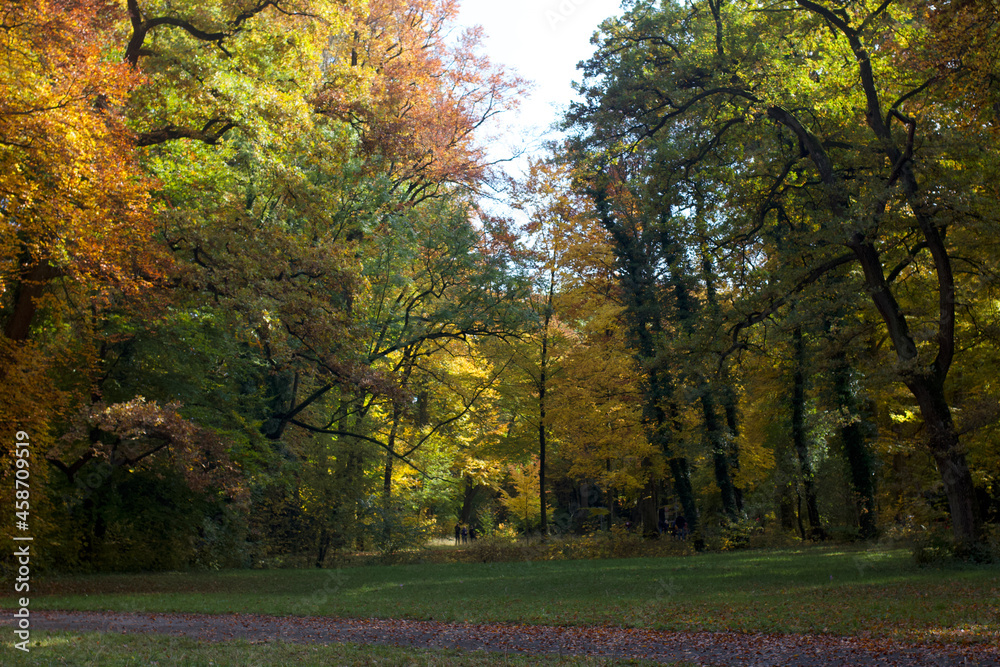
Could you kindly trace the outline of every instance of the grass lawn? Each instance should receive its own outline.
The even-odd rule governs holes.
[[[279,615],[320,615],[563,625],[608,625],[673,630],[719,630],[838,634],[894,638],[906,641],[979,642],[1000,641],[1000,569],[994,566],[917,568],[906,550],[813,548],[799,550],[757,551],[700,554],[695,556],[614,560],[374,566],[326,570],[270,570],[83,576],[43,580],[31,596],[31,609],[214,613],[249,612]],[[13,597],[0,598],[0,607],[13,607]]]

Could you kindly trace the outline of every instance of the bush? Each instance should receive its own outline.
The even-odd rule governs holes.
[[[924,566],[940,565],[955,560],[976,564],[986,564],[1000,561],[1000,527],[992,525],[987,527],[983,540],[972,544],[957,544],[951,534],[940,530],[929,531],[916,540],[912,549],[913,560],[919,565]]]
[[[745,519],[743,520],[726,520],[723,525],[721,531],[719,549],[723,551],[727,551],[741,549],[749,547],[753,534],[758,531],[757,524]]]
[[[476,562],[509,562],[531,560],[581,560],[688,555],[694,553],[692,541],[673,540],[667,537],[653,540],[647,540],[620,527],[615,527],[610,531],[602,531],[582,536],[561,536],[544,539],[540,537],[519,537],[510,530],[504,531],[499,529],[492,535],[478,539],[466,549],[451,552],[457,560]]]
[[[540,552],[536,542],[526,541],[522,542],[512,541],[505,537],[494,533],[493,535],[485,536],[474,541],[468,549],[464,550],[467,560],[485,563],[508,562],[531,560],[537,560]]]
[[[434,525],[433,520],[420,516],[416,516],[396,505],[386,506],[378,496],[371,496],[361,503],[365,517],[364,524],[368,538],[382,557],[388,558],[400,551],[423,546],[430,539]]]

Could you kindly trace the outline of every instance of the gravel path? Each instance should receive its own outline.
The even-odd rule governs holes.
[[[153,633],[216,641],[239,639],[261,642],[272,641],[322,644],[348,642],[437,649],[454,648],[526,655],[551,654],[648,659],[666,663],[684,660],[703,665],[798,666],[802,667],[903,665],[917,667],[1000,666],[1000,647],[981,645],[960,646],[906,645],[886,641],[821,635],[785,635],[671,632],[605,627],[562,627],[523,625],[484,625],[384,619],[346,619],[326,617],[278,617],[254,614],[223,615],[32,611],[34,629],[132,634]],[[0,626],[11,626],[14,620],[8,614],[0,618]]]

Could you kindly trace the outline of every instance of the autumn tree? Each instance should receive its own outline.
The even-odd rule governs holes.
[[[959,357],[959,306],[972,282],[957,278],[955,261],[971,268],[984,265],[968,239],[996,225],[986,198],[993,154],[971,151],[978,139],[961,123],[962,105],[944,93],[950,83],[969,71],[961,66],[937,68],[929,64],[932,23],[917,6],[906,2],[858,3],[843,7],[807,0],[765,6],[747,2],[652,6],[637,2],[623,19],[606,22],[600,50],[587,65],[587,99],[571,116],[592,141],[618,154],[625,147],[684,146],[675,157],[665,152],[663,168],[681,169],[711,183],[715,196],[732,202],[717,226],[717,244],[740,248],[749,264],[778,248],[762,240],[766,233],[782,234],[786,266],[794,266],[752,301],[743,321],[730,324],[733,334],[762,321],[830,272],[848,273],[843,285],[864,289],[892,344],[897,379],[907,387],[925,422],[927,451],[935,461],[948,498],[955,540],[968,546],[979,539],[981,524],[966,450],[954,420],[950,373]],[[679,203],[692,201],[676,190],[671,196]],[[916,329],[915,320],[929,323]]]
[[[70,485],[109,463],[115,473],[198,455],[192,439],[159,432],[136,438],[96,415],[114,413],[145,428],[160,418],[218,444],[218,459],[259,480],[289,474],[291,457],[357,481],[369,452],[357,444],[383,445],[378,429],[353,411],[336,426],[364,438],[345,443],[336,466],[321,466],[326,452],[310,450],[316,426],[329,430],[334,423],[312,419],[335,415],[340,406],[398,406],[398,431],[407,429],[410,360],[442,352],[447,342],[477,335],[509,318],[506,267],[476,249],[488,236],[474,232],[466,192],[476,188],[487,168],[476,134],[486,119],[514,105],[521,83],[481,57],[476,30],[454,42],[447,37],[457,11],[453,3],[403,2],[343,3],[319,0],[207,3],[130,0],[124,3],[62,2],[3,6],[5,68],[0,116],[0,214],[9,233],[3,270],[3,374],[19,369],[2,404],[11,419],[33,414],[40,432],[66,436],[47,455],[54,470]],[[357,501],[352,481],[338,489]],[[415,224],[421,231],[395,237]]]
[[[661,229],[638,199],[639,195],[627,175],[636,165],[626,161],[605,172],[602,168],[583,174],[586,179],[583,186],[592,200],[597,219],[608,235],[614,252],[618,293],[634,357],[643,374],[643,420],[649,440],[668,464],[674,489],[693,532],[698,527],[699,515],[691,479],[691,467],[683,444],[678,437],[680,417],[677,370],[669,364],[662,353],[672,325],[670,311],[674,301],[661,269],[671,262],[663,256],[673,251],[673,244],[661,244]],[[655,519],[648,517],[643,524],[655,525]],[[684,295],[675,291],[673,297]]]
[[[155,280],[160,270],[150,239],[153,231],[148,210],[148,180],[138,171],[120,108],[138,80],[125,66],[108,61],[103,53],[114,26],[113,7],[99,2],[57,2],[37,4],[5,3],[2,8],[4,69],[0,77],[0,164],[0,219],[4,224],[0,276],[3,298],[3,331],[0,373],[5,379],[13,368],[26,362],[27,348],[43,344],[38,327],[41,312],[52,320],[66,314],[75,299],[105,301],[123,294],[136,294]],[[34,412],[44,421],[45,399],[33,407],[8,395],[4,402],[4,414],[12,418]],[[15,387],[26,398],[35,394],[29,385]],[[43,336],[55,345],[56,334]],[[48,354],[54,358],[60,354],[54,347]],[[24,370],[32,375],[31,363]]]
[[[357,7],[349,27],[331,41],[328,59],[341,68],[330,74],[314,101],[320,113],[349,122],[359,133],[362,155],[368,167],[386,175],[393,193],[404,201],[417,202],[440,193],[448,184],[476,188],[488,169],[482,133],[489,119],[515,107],[527,84],[489,61],[481,52],[482,28],[469,28],[454,36],[458,7],[456,0],[376,0]]]

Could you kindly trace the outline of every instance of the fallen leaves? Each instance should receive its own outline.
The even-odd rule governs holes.
[[[185,636],[214,642],[244,639],[258,645],[274,641],[309,644],[343,643],[384,644],[414,648],[477,650],[528,655],[556,654],[621,659],[643,659],[668,663],[686,661],[702,665],[798,665],[803,667],[834,665],[900,665],[938,667],[957,664],[1000,665],[1000,650],[996,645],[948,646],[937,644],[907,645],[883,639],[813,635],[719,632],[668,632],[604,626],[569,627],[511,624],[473,624],[375,618],[357,619],[249,614],[208,615],[38,611],[46,629]],[[0,619],[0,625],[10,625],[11,619]]]

